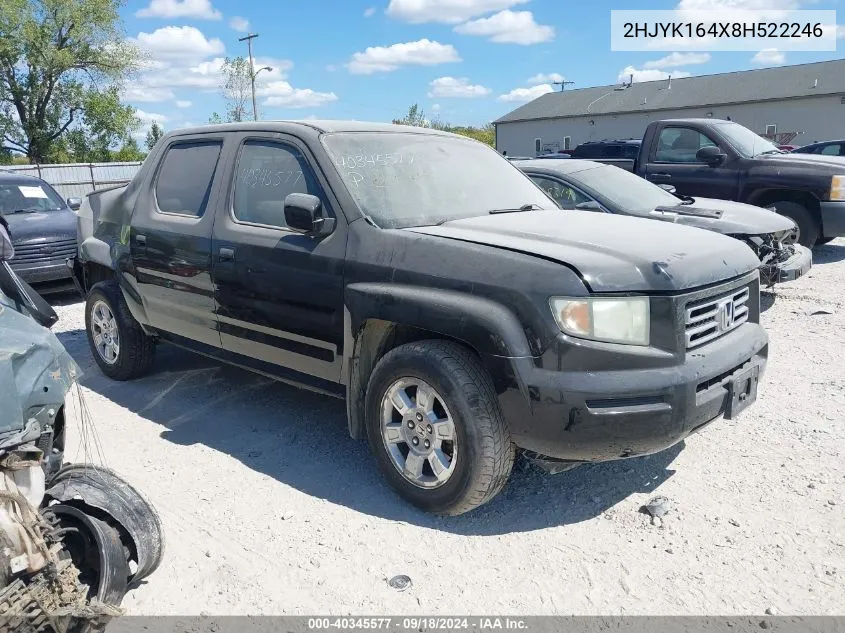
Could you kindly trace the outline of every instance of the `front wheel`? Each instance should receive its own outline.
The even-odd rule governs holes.
[[[793,220],[799,229],[798,243],[808,248],[812,248],[818,239],[820,230],[819,223],[810,210],[800,204],[789,201],[778,201],[772,205],[778,213]]]
[[[391,485],[402,497],[426,511],[444,515],[462,514],[489,501],[502,489],[512,470],[514,451],[490,376],[471,351],[450,341],[429,340],[402,345],[390,351],[377,363],[369,382],[366,399],[366,424],[369,443],[383,473]]]
[[[96,283],[89,292],[86,302],[86,329],[90,348],[95,360],[103,373],[113,379],[122,381],[138,377],[147,371],[152,363],[155,349],[155,342],[151,337],[147,336],[132,316],[116,283],[112,281]]]

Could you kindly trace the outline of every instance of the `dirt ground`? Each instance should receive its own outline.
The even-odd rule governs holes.
[[[580,468],[550,477],[521,464],[505,490],[491,503],[463,517],[445,519],[428,516],[399,500],[382,481],[365,443],[348,439],[342,402],[302,391],[168,347],[161,347],[152,375],[131,383],[114,383],[100,374],[87,348],[82,304],[71,297],[60,301],[56,333],[85,371],[81,391],[94,420],[106,462],[146,494],[160,511],[168,540],[162,567],[123,602],[131,614],[573,614],[759,614],[769,607],[782,614],[845,614],[845,249],[845,238],[815,250],[815,265],[809,275],[765,296],[763,322],[770,334],[770,362],[756,404],[734,421],[718,421],[677,447],[651,457]],[[669,498],[672,508],[658,527],[637,510],[656,493]],[[94,452],[91,434],[74,428],[68,458]],[[406,573],[414,585],[403,593],[392,589],[385,580]]]

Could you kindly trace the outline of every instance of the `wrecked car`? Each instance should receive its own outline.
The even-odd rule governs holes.
[[[759,261],[747,247],[732,238],[688,227],[620,216],[561,211],[540,188],[492,148],[457,135],[409,126],[327,121],[267,122],[197,127],[171,132],[159,141],[129,185],[90,194],[80,210],[81,246],[72,270],[86,299],[86,327],[91,353],[105,375],[117,380],[135,379],[151,368],[157,343],[166,342],[346,401],[349,435],[366,438],[387,481],[406,499],[427,511],[454,516],[491,500],[509,479],[516,448],[548,470],[647,454],[672,446],[720,416],[734,418],[754,402],[768,352],[768,337],[759,323]]]
[[[771,210],[731,201],[706,198],[674,195],[671,189],[659,186],[615,166],[584,160],[572,160],[565,163],[546,164],[535,161],[514,163],[564,209],[595,211],[640,217],[687,225],[721,233],[735,238],[747,244],[759,258],[761,282],[767,286],[797,279],[809,271],[812,265],[812,251],[797,242],[798,228],[792,220]]]
[[[4,225],[0,224],[0,425],[0,623],[1,633],[101,631],[110,619],[122,613],[120,604],[129,587],[151,574],[161,562],[163,542],[158,514],[136,490],[109,469],[88,463],[64,464],[65,442],[68,430],[66,401],[80,375],[80,369],[49,328],[57,319],[55,312],[31,287],[14,273],[8,262],[15,253]],[[92,433],[91,421],[82,419],[82,432]]]

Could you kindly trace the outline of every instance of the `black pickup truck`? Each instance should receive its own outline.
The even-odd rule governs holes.
[[[106,375],[124,381],[149,370],[157,341],[167,341],[284,381],[345,399],[351,437],[367,437],[385,477],[407,499],[430,512],[462,514],[492,498],[509,478],[516,448],[548,470],[562,470],[580,463],[625,458],[663,450],[720,416],[733,417],[753,402],[769,349],[760,321],[758,261],[750,249],[732,238],[694,228],[636,218],[563,211],[523,173],[486,145],[447,133],[412,127],[362,123],[305,121],[236,124],[172,131],[155,147],[134,179],[126,186],[92,194],[79,212],[82,242],[72,269],[86,301],[86,327],[93,356]]]
[[[845,235],[845,159],[837,156],[792,153],[781,150],[767,139],[734,122],[717,119],[678,119],[655,121],[648,125],[637,158],[593,159],[626,169],[657,184],[671,184],[680,195],[733,200],[763,207],[770,207],[793,220],[799,228],[799,243],[808,247]]]

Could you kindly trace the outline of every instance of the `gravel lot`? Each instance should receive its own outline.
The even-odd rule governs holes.
[[[106,462],[146,494],[161,512],[167,539],[166,558],[159,570],[123,602],[132,614],[484,614],[750,614],[773,608],[783,614],[845,614],[845,336],[845,238],[815,250],[816,264],[808,276],[764,296],[764,323],[771,337],[769,368],[761,383],[758,402],[735,421],[721,421],[662,454],[547,476],[521,464],[504,493],[472,514],[446,519],[428,516],[401,502],[383,483],[365,443],[348,439],[343,404],[163,346],[150,376],[131,383],[114,383],[100,374],[87,349],[82,305],[71,296],[59,299],[60,320],[54,330],[85,372],[81,393],[93,416]],[[637,510],[656,492],[669,498],[673,508],[658,527]],[[68,459],[92,453],[91,433],[76,426]],[[385,580],[397,574],[409,574],[414,585],[403,593],[390,588]]]

